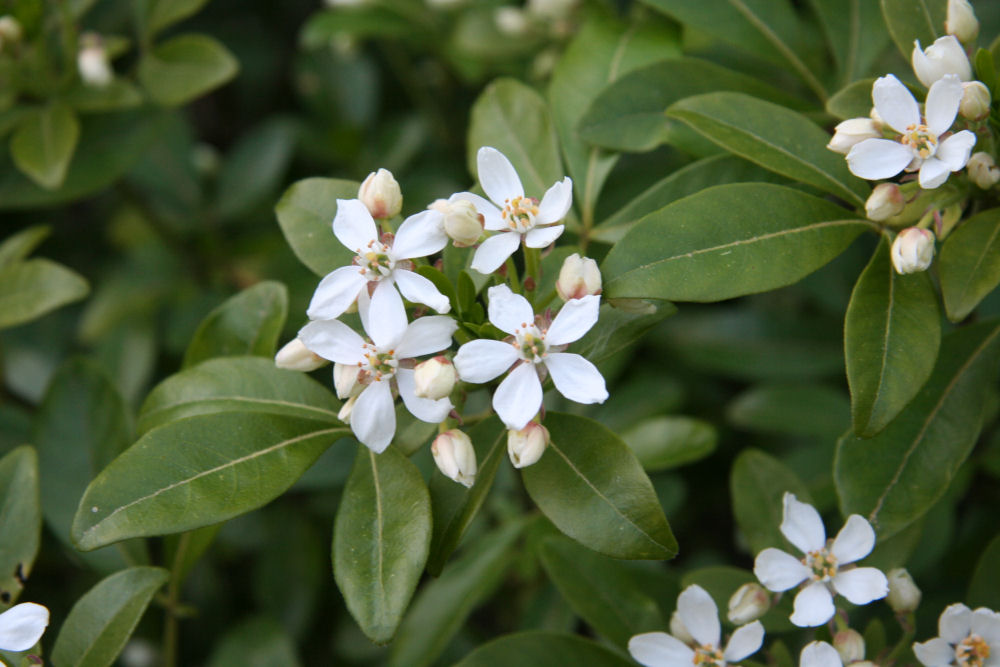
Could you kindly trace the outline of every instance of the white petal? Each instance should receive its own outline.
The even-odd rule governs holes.
[[[839,565],[851,563],[867,556],[873,549],[875,542],[875,533],[869,522],[859,515],[851,514],[837,535],[832,545],[831,550]]]
[[[975,134],[967,130],[961,130],[942,141],[936,152],[934,157],[944,162],[951,171],[957,171],[965,167],[968,162],[972,149],[976,142]]]
[[[582,298],[569,300],[561,309],[552,322],[545,335],[546,343],[550,345],[564,345],[577,341],[587,333],[598,320],[600,305],[600,295],[587,295]]]
[[[539,224],[547,224],[557,222],[563,219],[568,212],[572,203],[572,181],[568,176],[561,181],[557,182],[546,191],[539,205],[539,210],[536,220]]]
[[[407,218],[400,226],[395,235],[392,246],[392,256],[397,259],[407,259],[427,256],[437,252],[444,248],[448,240],[443,228],[441,212],[434,210],[426,210]]]
[[[794,494],[786,492],[783,497],[783,519],[780,528],[783,535],[795,546],[804,553],[821,549],[825,546],[826,536],[824,527],[819,514],[815,508],[809,504],[798,501]]]
[[[629,641],[628,648],[631,656],[638,662],[646,667],[690,667],[693,663],[694,651],[675,637],[662,632],[651,632],[633,636]]]
[[[873,86],[872,97],[875,108],[881,118],[893,129],[901,134],[906,132],[907,127],[914,125],[919,125],[921,118],[918,104],[907,88],[893,74],[889,74],[876,80]]]
[[[738,662],[759,650],[763,642],[764,634],[764,628],[759,621],[754,621],[736,629],[730,638],[724,653],[725,662]]]
[[[849,169],[856,176],[869,180],[877,180],[892,177],[907,167],[913,158],[911,150],[900,143],[886,139],[867,139],[852,146],[846,157]]]
[[[499,285],[488,289],[488,316],[491,323],[502,331],[509,334],[514,335],[517,330],[526,328],[534,323],[534,315],[531,305],[523,296],[513,293],[507,285]]]
[[[350,425],[357,439],[378,454],[384,451],[390,444],[395,432],[396,422],[394,406],[389,380],[375,381],[364,389],[357,398],[350,416]]]
[[[995,644],[1000,643],[1000,613],[981,607],[973,611],[971,622],[971,632],[978,635],[987,641],[988,644]]]
[[[410,323],[395,349],[397,358],[404,359],[416,357],[440,351],[447,348],[451,345],[452,335],[457,328],[457,323],[452,318],[443,316],[426,316],[417,319]]]
[[[884,598],[888,593],[888,582],[886,576],[878,569],[871,567],[862,567],[836,573],[833,578],[832,583],[835,590],[853,604],[860,605],[867,604],[874,600]]]
[[[954,122],[958,112],[963,92],[962,82],[957,76],[950,74],[939,79],[931,85],[925,103],[925,114],[928,128],[936,135],[940,135],[949,129]]]
[[[394,269],[393,276],[399,289],[406,298],[412,302],[426,305],[443,314],[449,312],[451,308],[450,300],[439,291],[431,281],[415,272],[403,269]]]
[[[358,199],[345,200],[337,199],[337,211],[333,223],[333,231],[340,242],[351,251],[357,253],[371,241],[378,239],[378,231],[370,212],[364,204]]]
[[[364,323],[368,334],[377,347],[384,349],[394,348],[403,336],[407,326],[407,321],[405,308],[401,298],[392,281],[388,280],[381,280],[378,284],[370,300],[370,304],[367,309],[367,317]]]
[[[757,555],[754,566],[754,573],[763,586],[772,591],[779,592],[791,589],[810,576],[811,570],[795,557],[781,550],[774,548],[766,548]]]
[[[479,339],[466,343],[460,347],[454,359],[454,363],[460,378],[465,382],[478,383],[488,382],[507,370],[518,358],[517,351],[511,344],[493,340]]]
[[[540,409],[542,401],[542,388],[534,365],[530,363],[523,363],[515,368],[499,385],[494,395],[492,404],[500,419],[506,424],[509,429],[519,430],[524,428]]]
[[[550,353],[545,357],[544,362],[558,391],[569,400],[584,404],[602,403],[609,397],[603,376],[593,364],[578,354],[566,353]]]
[[[18,604],[4,612],[0,616],[0,649],[15,652],[25,651],[36,645],[44,632],[49,622],[49,612],[47,608],[41,605],[29,602]]]
[[[497,231],[509,229],[508,225],[504,222],[500,210],[492,203],[486,199],[473,193],[468,192],[454,193],[447,201],[452,202],[459,200],[466,200],[472,202],[479,214],[483,216],[484,220],[484,229],[492,231]]]
[[[953,647],[945,640],[939,637],[937,637],[925,642],[913,644],[912,648],[915,655],[920,662],[927,667],[945,667],[952,664],[955,656]]]
[[[528,247],[535,248],[545,248],[554,242],[564,231],[564,225],[551,225],[547,226],[536,227],[527,232],[525,236],[525,243]]]
[[[800,653],[799,667],[843,667],[843,662],[835,648],[827,642],[821,641],[813,641],[806,645]]]
[[[337,320],[317,320],[306,325],[298,332],[298,337],[309,350],[325,359],[343,364],[355,364],[363,359],[363,352],[364,340],[352,329],[347,325]]]
[[[367,281],[359,267],[355,266],[346,266],[334,270],[322,279],[315,291],[307,310],[307,316],[312,320],[333,319],[344,313],[347,309],[357,298],[359,293]]]
[[[955,603],[946,608],[939,618],[939,636],[952,644],[956,644],[966,637],[967,637],[971,629],[972,612],[966,605],[959,603]]]
[[[490,147],[481,147],[477,155],[477,166],[479,182],[487,196],[496,204],[502,208],[508,200],[524,195],[523,187],[514,167],[504,155],[494,148]]]
[[[794,602],[794,611],[790,618],[791,622],[800,627],[814,627],[824,624],[834,615],[835,611],[831,593],[823,582],[814,582],[799,592],[796,596]]]
[[[919,183],[922,189],[933,189],[938,187],[946,181],[950,173],[948,166],[942,161],[934,157],[923,161],[919,173]]]
[[[678,613],[684,625],[699,644],[704,645],[718,646],[720,642],[721,630],[717,606],[709,594],[701,587],[695,584],[684,589],[678,597],[677,606]]]
[[[477,248],[470,267],[483,274],[490,274],[496,270],[516,251],[521,239],[522,235],[515,232],[508,232],[495,235],[488,238]]]
[[[446,419],[453,406],[447,397],[435,400],[415,396],[415,382],[413,369],[397,369],[396,377],[399,394],[410,413],[422,421],[429,423],[440,423]]]

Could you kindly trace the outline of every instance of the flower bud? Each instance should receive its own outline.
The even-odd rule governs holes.
[[[359,369],[357,365],[335,363],[333,372],[334,386],[337,397],[342,400],[350,398],[359,394],[362,388],[358,384]]]
[[[524,468],[537,462],[543,454],[550,440],[549,432],[546,428],[537,422],[531,421],[522,430],[508,430],[507,444],[508,448],[508,454],[512,464],[516,468]]]
[[[845,666],[863,660],[865,653],[865,641],[861,634],[851,628],[847,628],[836,633],[833,638],[833,645]]]
[[[963,91],[960,103],[959,111],[963,118],[974,121],[981,120],[990,114],[991,96],[987,87],[979,81],[963,82]]]
[[[841,122],[835,128],[835,133],[827,145],[827,149],[846,155],[855,144],[870,138],[882,138],[881,124],[870,118],[853,118]]]
[[[367,208],[375,219],[386,219],[398,215],[402,207],[402,195],[399,184],[388,170],[380,168],[377,172],[370,173],[361,185],[359,189],[358,197]]]
[[[915,47],[912,53],[912,66],[917,77],[924,86],[929,87],[934,83],[947,74],[955,74],[963,81],[970,81],[972,77],[972,68],[964,49],[956,38],[952,35],[946,35],[935,40],[935,42],[925,50],[921,49],[919,40],[915,41]]]
[[[972,43],[978,35],[980,26],[973,9],[968,0],[948,0],[945,27],[945,32],[958,38],[960,42],[967,44]]]
[[[5,15],[0,18],[0,51],[11,45],[19,43],[23,36],[23,30],[21,25],[15,17],[9,15]]]
[[[94,87],[104,87],[110,84],[113,78],[113,72],[110,66],[109,59],[99,36],[92,34],[84,34],[80,41],[82,46],[77,56],[77,65],[82,80],[86,85]]]
[[[881,183],[875,187],[866,202],[865,207],[867,217],[874,221],[883,221],[901,213],[905,206],[904,198],[900,187],[894,183]]]
[[[935,250],[935,238],[933,232],[912,226],[901,231],[892,244],[891,253],[892,262],[897,272],[901,274],[908,274],[926,270],[931,264]]]
[[[278,368],[306,372],[312,371],[329,363],[330,362],[309,350],[299,338],[295,338],[280,349],[275,357],[275,364]]]
[[[691,645],[697,644],[696,640],[690,633],[680,617],[679,613],[675,610],[670,618],[669,627],[670,634],[686,644]]]
[[[916,610],[921,600],[922,594],[905,568],[896,568],[886,573],[889,585],[889,591],[887,597],[887,602],[895,613],[908,613]]]
[[[729,600],[727,617],[734,625],[744,625],[762,617],[771,608],[771,596],[759,583],[747,583],[739,587]]]
[[[503,6],[496,9],[494,17],[497,27],[500,32],[508,36],[517,37],[523,36],[528,32],[529,26],[526,13],[521,8],[510,6]]]
[[[451,392],[457,380],[457,373],[453,364],[448,358],[440,355],[416,365],[414,371],[415,393],[417,397],[435,400],[447,397]]]
[[[345,401],[338,413],[338,417],[344,424],[349,424],[352,411],[358,396],[352,396],[346,401]]]
[[[474,245],[482,237],[484,226],[483,217],[479,214],[471,201],[460,199],[453,201],[438,199],[427,208],[439,211],[442,215],[442,222],[443,228],[448,237],[452,239],[454,247],[466,247]]]
[[[987,189],[993,186],[1000,180],[1000,171],[991,155],[984,152],[977,152],[972,155],[967,164],[967,168],[970,180],[980,188]]]
[[[596,261],[590,258],[581,258],[579,254],[573,253],[564,260],[556,284],[556,289],[560,297],[564,300],[577,299],[589,295],[601,294],[602,288],[602,279]]]
[[[434,460],[439,470],[447,477],[470,488],[475,480],[477,468],[475,451],[469,438],[465,433],[457,429],[451,429],[438,435],[433,442],[431,449]]]

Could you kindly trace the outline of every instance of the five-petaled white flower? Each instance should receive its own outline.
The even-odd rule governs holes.
[[[306,314],[313,320],[332,320],[345,312],[366,286],[375,283],[371,306],[374,318],[380,320],[388,316],[388,311],[405,314],[403,303],[393,284],[411,301],[424,304],[443,314],[450,310],[449,300],[437,290],[431,281],[415,272],[408,260],[428,255],[442,250],[449,239],[442,229],[440,212],[428,210],[409,217],[401,225],[393,238],[381,237],[371,213],[360,200],[338,200],[333,230],[339,242],[356,254],[352,265],[336,269],[323,278],[313,296]]]
[[[794,612],[789,620],[801,627],[820,626],[834,616],[833,590],[854,604],[862,605],[887,596],[888,584],[885,574],[873,567],[842,567],[866,556],[872,551],[875,541],[874,531],[868,521],[856,514],[851,515],[832,543],[827,542],[825,529],[819,514],[814,507],[797,500],[793,494],[785,492],[783,518],[780,528],[782,534],[805,555],[801,560],[777,548],[766,548],[755,559],[754,573],[765,587],[776,592],[788,590],[804,582],[809,582],[794,598]]]
[[[525,196],[521,180],[509,160],[493,147],[481,147],[477,153],[478,177],[483,190],[492,202],[472,193],[456,193],[449,200],[464,199],[472,202],[484,220],[484,229],[498,233],[485,240],[476,251],[471,266],[480,273],[489,274],[501,266],[517,249],[522,239],[529,248],[543,248],[554,242],[563,233],[564,225],[555,224],[564,218],[572,203],[572,182],[569,176],[551,186],[540,201]]]
[[[913,171],[919,169],[919,185],[925,189],[932,189],[944,184],[950,172],[961,170],[968,162],[976,137],[971,131],[963,130],[942,139],[942,135],[950,129],[957,115],[963,92],[962,83],[956,75],[946,75],[930,86],[925,105],[925,116],[921,116],[919,105],[906,87],[893,74],[875,80],[872,97],[875,108],[884,123],[901,135],[897,140],[870,138],[857,143],[851,148],[846,157],[850,171],[859,177],[870,180],[889,178],[904,170]]]
[[[36,645],[44,632],[49,622],[49,612],[47,608],[41,605],[31,602],[18,604],[0,614],[0,649],[13,652],[25,651]]]
[[[945,667],[951,665],[962,667],[995,667],[1000,664],[1000,614],[987,608],[978,608],[973,611],[963,604],[957,603],[946,608],[939,618],[939,636],[925,642],[913,644],[914,654],[922,664],[928,667]]]
[[[697,585],[690,585],[678,597],[677,608],[681,621],[696,643],[693,648],[677,637],[663,632],[651,632],[634,636],[629,640],[628,647],[633,658],[645,667],[687,667],[693,665],[700,667],[723,667],[728,663],[740,661],[757,651],[762,645],[765,630],[759,621],[754,621],[736,629],[724,649],[720,647],[721,628],[716,604],[705,590]]]
[[[475,383],[488,382],[514,366],[510,373],[500,384],[493,397],[493,407],[509,429],[521,430],[540,409],[542,402],[541,372],[547,369],[558,391],[568,399],[583,404],[602,403],[608,396],[603,377],[593,364],[577,354],[561,352],[565,346],[581,338],[597,322],[601,297],[594,295],[568,301],[549,325],[538,323],[527,299],[513,293],[505,284],[489,288],[488,316],[492,324],[512,337],[505,341],[481,339],[466,343],[458,351],[454,363],[462,380]]]
[[[308,323],[298,334],[308,349],[326,359],[345,365],[356,365],[358,369],[358,382],[365,386],[356,398],[349,419],[352,430],[359,441],[377,453],[384,451],[394,436],[396,424],[391,380],[395,383],[406,407],[417,418],[430,423],[442,423],[453,406],[448,398],[433,400],[416,396],[412,358],[434,353],[449,347],[457,325],[451,317],[439,316],[421,317],[407,324],[405,311],[388,311],[378,316],[366,293],[362,293],[359,304],[362,323],[371,340],[367,341],[345,324],[337,320],[319,320]]]

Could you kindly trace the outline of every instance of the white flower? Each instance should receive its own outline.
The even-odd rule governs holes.
[[[885,575],[875,567],[843,567],[868,555],[874,547],[875,535],[871,525],[860,515],[852,514],[831,544],[827,542],[825,530],[819,514],[812,506],[797,500],[793,494],[785,492],[783,518],[780,528],[783,535],[806,556],[800,559],[776,548],[766,548],[755,559],[754,573],[765,587],[774,592],[789,590],[803,582],[808,583],[795,597],[791,622],[801,627],[820,626],[834,616],[833,592],[838,593],[854,604],[862,605],[887,596],[888,585]]]
[[[572,182],[569,176],[551,186],[540,201],[526,197],[519,176],[508,159],[493,147],[481,147],[477,155],[477,166],[480,184],[490,201],[471,193],[458,193],[450,199],[465,199],[473,202],[478,211],[483,217],[486,230],[501,232],[485,240],[476,251],[471,266],[480,273],[489,274],[498,269],[523,241],[530,248],[543,248],[554,242],[563,233],[564,225],[555,224],[565,217],[572,203]]]
[[[678,596],[677,611],[682,622],[697,644],[693,648],[677,637],[661,632],[652,632],[633,636],[628,643],[629,652],[636,661],[647,667],[724,667],[729,663],[740,661],[757,651],[761,647],[765,631],[759,620],[735,629],[724,650],[720,645],[721,629],[716,604],[705,590],[697,585],[690,585]]]
[[[488,382],[512,367],[511,373],[500,383],[493,397],[493,406],[501,420],[511,429],[522,430],[539,410],[542,403],[542,388],[539,373],[546,368],[558,392],[572,401],[587,404],[604,402],[608,396],[603,377],[594,365],[579,355],[560,351],[567,345],[581,338],[597,322],[600,304],[600,296],[588,296],[567,302],[548,326],[536,324],[535,316],[527,299],[513,293],[505,284],[489,288],[488,316],[492,324],[513,337],[507,341],[480,339],[464,344],[458,351],[454,363],[462,380],[475,383]]]
[[[964,49],[956,37],[952,35],[946,35],[935,40],[935,42],[925,50],[921,49],[919,40],[914,42],[915,46],[911,58],[914,71],[917,77],[923,85],[929,87],[946,75],[955,75],[962,81],[970,81],[972,77],[972,68]]]
[[[825,641],[813,641],[806,645],[800,653],[799,667],[843,667],[844,664],[841,657],[835,648]]]
[[[892,177],[905,169],[911,171],[919,169],[919,185],[925,189],[936,188],[946,181],[950,172],[961,170],[967,162],[976,138],[972,131],[962,130],[942,140],[941,136],[950,129],[957,115],[963,92],[961,81],[954,75],[944,76],[930,87],[925,106],[925,117],[921,117],[919,106],[907,88],[894,76],[890,74],[875,81],[872,94],[875,109],[887,125],[901,135],[898,141],[874,138],[864,140],[852,147],[846,156],[850,171],[861,178],[876,180]]]
[[[913,643],[913,652],[920,662],[928,667],[945,667],[953,664],[962,667],[994,667],[1000,663],[1000,613],[981,607],[973,611],[963,604],[958,603],[948,606],[939,618],[939,637],[920,643]]]
[[[77,64],[81,78],[86,85],[94,87],[104,87],[110,84],[114,77],[105,49],[98,43],[94,43],[81,49],[77,56]]]
[[[0,614],[0,650],[15,652],[25,651],[36,645],[44,632],[49,622],[49,612],[47,608],[41,605],[29,602],[18,604]]]
[[[909,227],[899,232],[891,247],[891,259],[897,273],[906,274],[924,271],[931,265],[935,252],[935,235],[930,230],[913,227]]]
[[[412,264],[404,260],[425,256],[440,251],[448,241],[441,227],[439,212],[427,210],[409,217],[400,226],[394,238],[380,238],[374,219],[365,204],[358,199],[346,200],[338,199],[333,231],[339,241],[346,247],[356,253],[353,264],[336,269],[321,280],[313,296],[307,312],[310,319],[319,320],[335,319],[346,311],[368,284],[376,283],[372,299],[372,309],[377,319],[381,319],[389,309],[404,313],[404,307],[399,294],[391,285],[397,285],[401,294],[411,301],[424,304],[443,314],[450,310],[449,300],[437,290],[431,281],[411,270]]]
[[[299,332],[299,336],[308,348],[322,357],[341,364],[358,366],[359,372],[358,383],[364,386],[348,409],[345,403],[345,417],[349,416],[351,428],[358,440],[377,453],[384,451],[394,436],[396,424],[391,380],[395,380],[398,392],[407,408],[415,417],[429,423],[441,423],[453,407],[447,398],[432,400],[416,396],[413,366],[400,362],[446,349],[451,343],[451,336],[458,326],[452,318],[441,316],[421,317],[407,324],[404,311],[388,311],[377,317],[373,303],[362,297],[359,309],[363,325],[371,340],[367,342],[347,325],[337,320],[322,320],[310,322]]]
[[[882,124],[870,118],[852,118],[840,122],[834,129],[834,134],[827,145],[827,149],[846,155],[854,145],[866,139],[882,137]]]

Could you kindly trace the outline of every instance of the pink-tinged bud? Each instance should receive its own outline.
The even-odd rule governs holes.
[[[457,380],[457,373],[453,364],[448,358],[440,355],[416,365],[414,371],[415,393],[417,397],[435,400],[441,399],[450,395]]]
[[[836,633],[833,638],[833,645],[845,666],[863,660],[865,653],[865,641],[861,634],[851,628],[847,628]]]
[[[987,153],[983,152],[977,152],[971,156],[966,166],[971,181],[980,188],[989,189],[1000,180],[1000,168],[998,168],[993,157]]]
[[[522,430],[508,430],[507,444],[510,461],[515,468],[524,468],[537,462],[543,454],[550,440],[549,431],[537,422],[531,421]]]
[[[452,239],[454,247],[468,247],[477,243],[483,234],[484,224],[483,218],[476,209],[474,204],[467,200],[457,199],[453,201],[439,199],[432,203],[428,208],[439,211],[442,215],[442,222],[443,228],[448,237]]]
[[[361,185],[359,189],[358,197],[364,204],[375,219],[385,219],[393,217],[400,213],[402,206],[402,194],[399,184],[388,170],[380,168],[377,172],[371,172]]]
[[[727,616],[730,622],[736,625],[744,625],[760,618],[771,609],[771,598],[769,592],[758,583],[747,583],[739,587],[729,600]]]
[[[881,183],[875,187],[866,202],[865,207],[867,217],[874,221],[884,221],[902,212],[905,206],[905,201],[900,187],[894,183]]]
[[[984,119],[989,115],[991,106],[991,96],[988,88],[982,83],[978,81],[972,81],[963,83],[963,91],[960,103],[959,111],[962,117],[968,120],[976,121]]]
[[[80,76],[85,85],[93,87],[104,87],[110,84],[113,79],[113,74],[106,51],[99,37],[88,33],[80,39],[82,46],[77,56],[77,64]]]
[[[905,568],[896,568],[886,573],[889,585],[889,591],[887,597],[887,602],[895,613],[909,613],[915,611],[921,602],[922,594],[910,575]]]
[[[359,370],[358,365],[335,363],[333,373],[334,387],[338,398],[342,400],[358,395],[363,388],[358,384]]]
[[[565,258],[556,283],[556,289],[560,297],[564,300],[577,299],[589,295],[601,294],[602,288],[602,279],[596,261],[590,258],[581,258],[579,254],[575,253]]]
[[[698,643],[685,625],[676,609],[671,616],[669,624],[669,628],[670,634],[684,643],[690,645],[694,645]]]
[[[978,35],[980,26],[973,9],[968,0],[948,0],[945,26],[945,32],[956,37],[961,42],[967,44],[973,43]]]
[[[8,47],[16,44],[20,42],[23,36],[23,30],[21,25],[15,17],[9,15],[0,16],[0,52]]]
[[[970,81],[972,77],[972,67],[962,46],[953,35],[946,35],[935,40],[933,44],[925,49],[921,49],[919,40],[915,41],[915,47],[912,53],[912,66],[917,77],[924,86],[929,87],[947,74],[957,75],[961,81]]]
[[[853,118],[841,122],[835,128],[835,133],[827,145],[827,149],[846,155],[854,145],[869,138],[882,138],[881,125],[871,118]]]
[[[325,365],[330,362],[310,351],[300,339],[296,338],[289,342],[279,350],[275,357],[275,363],[277,367],[290,370],[309,372]]]
[[[926,270],[932,262],[935,250],[935,235],[929,230],[913,227],[901,230],[892,244],[891,253],[892,262],[897,272],[901,274],[908,274]]]
[[[452,429],[439,434],[432,443],[431,449],[434,460],[439,470],[447,477],[470,488],[474,483],[477,470],[476,455],[470,439],[465,433],[457,429]]]

